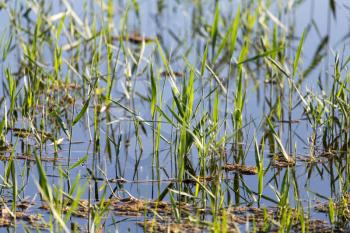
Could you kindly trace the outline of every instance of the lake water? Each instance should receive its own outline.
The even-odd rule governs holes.
[[[32,43],[32,35],[37,17],[35,1],[13,1],[0,11],[1,32],[6,42],[12,35],[14,48],[0,67],[3,80],[0,85],[0,99],[3,95],[6,100],[1,105],[1,113],[10,108],[10,99],[6,91],[5,69],[10,68],[13,73],[18,73],[18,117],[13,127],[30,129],[32,123],[39,130],[41,119],[45,119],[44,129],[63,141],[56,152],[51,140],[40,149],[35,138],[18,138],[10,129],[6,136],[7,142],[16,145],[16,154],[32,157],[39,154],[44,157],[58,157],[56,162],[42,161],[49,182],[52,186],[62,183],[63,189],[68,192],[78,174],[82,175],[79,186],[90,180],[81,199],[100,200],[104,194],[108,197],[119,196],[123,198],[132,196],[138,199],[155,200],[168,186],[171,180],[177,177],[178,131],[162,116],[161,136],[157,160],[154,152],[156,123],[152,122],[151,107],[149,100],[151,84],[148,70],[150,65],[160,74],[165,68],[154,42],[145,44],[144,48],[139,44],[125,43],[125,48],[121,47],[118,40],[112,44],[113,58],[117,65],[113,73],[115,78],[111,93],[112,100],[111,107],[98,114],[98,121],[94,123],[94,106],[103,104],[99,98],[91,98],[89,107],[83,117],[71,130],[71,143],[62,128],[55,126],[50,120],[49,93],[37,96],[37,120],[22,116],[20,108],[25,99],[25,81],[30,75],[22,70],[18,71],[21,66],[19,61],[29,61],[23,52],[23,45]],[[128,34],[137,33],[148,38],[157,38],[170,61],[170,68],[185,75],[174,80],[179,88],[189,75],[188,63],[198,70],[196,74],[194,107],[200,103],[192,122],[199,122],[203,115],[212,111],[216,84],[209,70],[205,71],[203,81],[199,76],[204,49],[210,35],[209,28],[214,19],[215,1],[149,1],[139,1],[139,12],[135,11],[132,1],[114,1],[113,25],[110,30],[113,35],[120,35],[123,21],[127,19],[126,30]],[[270,1],[263,1],[254,30],[261,28],[263,41],[272,41],[274,24],[281,35],[289,35],[284,55],[292,60],[303,32],[308,28],[298,69],[305,70],[312,61],[323,38],[329,37],[322,60],[301,84],[299,90],[304,96],[309,90],[320,96],[319,81],[324,86],[324,93],[330,93],[335,55],[339,54],[342,62],[349,56],[350,28],[350,3],[345,0],[336,1],[336,18],[330,10],[328,1],[307,0],[303,1],[277,1],[268,6]],[[246,165],[255,166],[254,135],[260,141],[265,131],[259,124],[271,111],[269,100],[274,100],[278,94],[274,85],[264,83],[271,70],[262,64],[260,68],[254,62],[246,66],[243,120],[243,148]],[[68,62],[63,62],[59,75],[62,80],[68,79],[83,86],[82,90],[73,91],[69,94],[77,99],[75,107],[62,103],[61,119],[68,124],[79,113],[88,97],[89,89],[84,77],[100,75],[98,83],[102,93],[106,93],[107,65],[106,48],[104,44],[98,65],[93,66],[94,55],[90,49],[105,42],[97,38],[88,49],[62,51],[62,56]],[[331,160],[324,163],[309,164],[299,160],[294,170],[300,193],[299,197],[306,209],[310,206],[310,217],[328,220],[328,216],[312,209],[319,202],[327,201],[321,197],[335,198],[342,192],[338,175],[346,177],[346,171],[335,166]],[[85,25],[90,25],[88,30],[76,20],[67,17],[61,38],[57,44],[62,48],[78,40],[76,34],[87,39],[107,24],[106,13],[99,5],[99,1],[79,1],[71,4],[72,9]],[[309,156],[310,140],[313,130],[310,124],[305,118],[303,103],[293,109],[291,120],[301,120],[295,124],[277,123],[282,142],[288,150],[305,158]],[[39,208],[41,201],[37,185],[39,178],[36,163],[25,159],[15,160],[20,198],[36,201],[29,211],[33,213],[42,213],[48,221],[49,215]],[[219,101],[220,126],[216,137],[218,141],[225,134],[233,134],[235,126],[229,118],[224,125],[224,117],[234,113],[234,96],[236,92],[236,72],[228,73],[231,67],[223,55],[223,64],[217,64],[215,71],[227,88],[228,96],[228,110],[225,109],[225,95],[220,92]],[[225,181],[220,182],[225,197],[224,204],[257,205],[249,191],[258,192],[258,176],[242,176],[239,185],[241,198],[237,201],[237,190],[233,190],[236,173],[224,172]],[[281,187],[286,168],[270,167],[269,150],[266,144],[264,165],[267,170],[264,179],[264,196],[277,200],[276,191]],[[111,211],[104,219],[103,231],[136,232],[145,230],[135,223],[145,217],[127,217]],[[223,38],[227,27],[222,24],[230,24],[239,6],[243,9],[249,9],[254,16],[254,6],[259,1],[252,1],[252,7],[245,1],[219,1],[220,17],[219,37]],[[159,76],[159,88],[163,93],[162,100],[157,103],[167,116],[173,116],[169,108],[175,107],[169,78]],[[40,49],[40,63],[48,76],[54,73],[53,50],[47,41]],[[198,176],[200,170],[198,150],[193,145],[187,155],[191,164],[185,174],[194,171]],[[229,140],[223,149],[227,162],[233,163],[238,153],[233,141]],[[67,10],[64,1],[54,1],[46,12],[51,16]],[[60,177],[60,169],[66,169],[88,154],[87,161],[68,172],[69,180]],[[253,34],[250,42],[253,49],[260,46],[260,34]],[[69,222],[76,222],[83,227],[91,224],[87,219],[72,217]],[[281,106],[285,110],[282,119],[288,121],[287,87],[285,87],[286,100]],[[12,189],[1,188],[1,193],[4,198],[12,199]],[[11,7],[21,24],[16,26],[10,21]],[[240,49],[246,32],[242,29],[237,36]],[[191,183],[182,188],[193,195],[196,187]],[[102,180],[125,179],[126,183],[107,183]],[[300,102],[300,95],[293,93],[293,106]],[[9,161],[5,160],[0,164],[0,170],[5,171]],[[291,206],[297,205],[292,197],[295,190],[290,188]],[[261,203],[265,206],[276,206],[265,198]],[[72,32],[68,22],[74,22],[77,31]],[[236,50],[232,64],[237,60],[240,50]],[[247,11],[241,18],[242,22],[248,21]],[[208,168],[205,172],[208,177],[215,173]],[[252,50],[248,58],[256,56],[258,51]],[[202,92],[209,96],[202,104]],[[141,52],[143,56],[137,64],[136,60]],[[316,130],[322,135],[322,126]],[[125,18],[127,7],[131,11]],[[69,64],[74,64],[76,72],[71,68]],[[75,56],[81,60],[73,63]],[[221,160],[214,155],[208,162],[213,159]],[[171,201],[167,194],[164,200]],[[211,49],[207,52],[212,59]],[[61,98],[53,95],[56,101]],[[17,231],[24,230],[20,225]],[[89,43],[81,39],[82,44]],[[288,66],[290,73],[293,66]]]

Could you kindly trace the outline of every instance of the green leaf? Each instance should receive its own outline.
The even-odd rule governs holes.
[[[306,34],[305,31],[304,31],[300,40],[297,51],[294,61],[293,70],[293,77],[294,77],[297,71],[299,61],[301,54],[304,41],[305,35]]]
[[[61,118],[55,111],[53,114],[54,115],[56,119],[63,131],[70,140],[70,134],[66,126],[66,125]]]
[[[163,191],[159,196],[158,195],[157,201],[162,201],[171,188],[173,188],[174,183],[170,183]]]
[[[150,69],[151,83],[151,91],[152,95],[151,104],[151,113],[153,119],[154,117],[156,107],[157,99],[157,87],[153,71],[153,67],[151,63]]]
[[[240,61],[236,64],[239,65],[250,62],[254,61],[260,58],[266,57],[279,51],[285,48],[283,47],[282,47],[268,51],[265,52],[252,57],[245,59],[247,60]]]
[[[282,142],[278,136],[269,118],[267,118],[267,122],[272,132],[273,132],[273,136],[279,147],[283,156],[287,162],[292,162],[290,163],[294,162],[294,159],[289,155],[288,154],[284,147]]]
[[[53,198],[52,199],[52,194],[50,188],[49,182],[48,182],[46,174],[41,162],[41,160],[37,154],[35,157],[37,165],[39,177],[39,183],[41,190],[42,188],[42,192],[45,196],[45,198],[43,199],[49,200],[47,201],[52,202]]]
[[[238,31],[240,19],[240,5],[237,10],[237,11],[234,22],[233,23],[231,35],[230,50],[230,55],[232,58],[236,45],[237,38],[238,34]]]
[[[70,167],[67,169],[70,171],[77,167],[81,165],[85,162],[86,162],[88,158],[88,154],[86,155],[80,159]]]
[[[218,2],[216,3],[214,19],[211,30],[212,47],[212,56],[214,55],[215,47],[217,38],[218,30],[219,14],[219,6]]]
[[[332,224],[334,223],[335,217],[334,203],[331,197],[329,200],[329,207],[328,205],[329,209],[329,219]]]
[[[91,95],[90,97],[89,95],[89,97],[86,102],[85,102],[83,107],[79,113],[74,119],[72,124],[73,126],[82,118],[84,114],[87,110],[89,105]]]
[[[205,75],[204,74],[205,69],[206,65],[207,56],[208,52],[208,45],[206,45],[204,53],[202,58],[201,67],[201,76]]]

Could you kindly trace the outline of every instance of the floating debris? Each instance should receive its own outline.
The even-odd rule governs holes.
[[[132,34],[120,36],[114,36],[113,39],[116,40],[121,40],[130,42],[136,44],[140,44],[144,42],[147,43],[154,42],[155,40],[155,39],[143,36],[137,33],[134,33]]]
[[[72,212],[72,215],[81,218],[88,218],[92,208],[95,206],[101,206],[113,211],[118,215],[133,217],[138,216],[146,216],[145,221],[136,223],[148,232],[197,232],[210,231],[213,225],[209,222],[204,222],[193,217],[198,210],[195,206],[185,203],[177,203],[176,208],[181,209],[181,220],[177,220],[173,218],[173,204],[162,201],[154,201],[138,199],[131,197],[120,199],[118,198],[108,199],[102,202],[96,202],[92,204],[87,200],[79,200],[77,205],[72,211],[73,198],[65,196],[63,202],[63,213]],[[239,225],[254,225],[259,232],[265,232],[267,226],[270,232],[278,232],[279,228],[280,214],[281,209],[277,207],[265,207],[263,208],[243,206],[231,206],[226,208],[222,208],[218,214],[218,221],[225,221],[225,228],[230,232],[234,233],[238,232]],[[309,219],[306,215],[304,221],[310,232],[333,232],[331,227],[327,222],[317,219]],[[40,215],[35,215],[17,211],[16,218],[28,222],[30,226],[44,229],[48,226],[43,221]],[[14,221],[13,214],[7,208],[2,210],[0,221],[0,226],[5,227],[10,227],[14,225]],[[291,226],[292,232],[301,232],[301,227],[299,213],[296,209],[289,209],[291,216]],[[23,203],[16,206],[19,208],[27,209],[34,204],[25,200]],[[47,211],[51,211],[49,205],[45,203],[39,208]],[[210,214],[210,208],[200,212]],[[327,211],[327,207],[322,206],[322,211]],[[343,232],[342,229],[337,229],[337,232]]]
[[[111,205],[112,210],[114,210],[118,215],[131,216],[140,216],[146,213],[152,213],[156,212],[163,215],[172,215],[172,204],[162,201],[157,201],[143,200],[130,197],[123,199],[112,199],[107,202]],[[186,203],[177,203],[176,207],[180,209],[185,213],[187,213],[192,209],[190,205]]]
[[[63,212],[66,213],[72,211],[73,216],[84,218],[88,218],[89,212],[91,208],[95,205],[107,207],[110,210],[114,211],[117,215],[128,216],[143,216],[145,213],[150,214],[155,213],[165,216],[172,216],[172,204],[163,201],[159,201],[143,200],[130,197],[122,199],[116,198],[104,200],[102,204],[101,202],[90,203],[89,207],[89,200],[79,200],[77,207],[73,210],[71,210],[73,202],[72,198],[66,197],[63,199],[64,205]],[[178,203],[177,208],[181,209],[184,215],[190,213],[193,208],[189,204],[183,203]],[[40,207],[40,209],[50,211],[50,207],[47,203],[43,203]]]
[[[34,137],[38,136],[43,137],[41,138],[45,141],[48,140],[52,140],[53,138],[52,134],[40,130],[36,130],[36,135],[35,134],[32,130],[25,129],[19,128],[9,128],[8,131],[12,131],[15,136],[22,138]]]
[[[11,144],[4,144],[6,145],[1,145],[0,148],[0,152],[4,152],[2,153],[7,152],[11,152],[13,149],[13,145]]]
[[[332,151],[324,151],[320,153],[319,152],[318,157],[328,158],[326,159],[331,159],[335,157],[337,157],[337,153]]]
[[[11,159],[18,160],[24,160],[34,162],[36,162],[36,158],[28,155],[18,155],[16,156],[15,156]],[[45,157],[43,156],[39,158],[41,161],[50,162],[55,162],[60,160],[64,158],[59,158]],[[6,156],[1,156],[0,154],[0,161],[7,161],[11,158],[10,157]]]
[[[197,177],[197,180],[192,178],[183,179],[182,182],[185,183],[197,183],[198,181],[201,182],[207,181],[211,181],[215,178],[211,176],[207,176],[209,177]]]
[[[172,233],[193,232],[201,232],[206,229],[205,225],[200,225],[197,223],[193,222],[189,220],[182,220],[179,224],[178,222],[177,224],[175,219],[168,219],[167,221],[163,220],[158,221],[154,220],[149,220],[142,222],[140,222],[136,223],[140,226],[145,228],[146,232],[161,232]]]
[[[243,174],[244,175],[256,175],[258,172],[256,167],[249,166],[237,164],[226,164],[222,167],[227,171],[232,171]]]
[[[344,222],[348,222],[350,218],[350,193],[346,193],[338,200],[333,202],[334,210],[336,210],[337,216],[338,219],[344,221]],[[329,211],[330,203],[328,202],[324,202],[326,203],[320,203],[318,204],[314,207],[316,211],[323,213],[327,213],[328,214],[330,210]]]
[[[288,161],[282,154],[277,154],[272,157],[272,165],[275,167],[283,168],[284,167],[292,167],[296,165],[296,161],[294,160],[292,156],[288,156],[292,159]]]
[[[31,227],[39,229],[46,229],[50,226],[49,225],[45,223],[41,215],[27,213],[19,211],[17,211],[14,213],[9,210],[11,209],[6,208],[2,208],[1,210],[0,223],[0,227],[14,227],[16,223],[16,221],[20,220],[26,222]]]
[[[174,71],[170,72],[168,71],[164,71],[160,73],[161,76],[166,77],[170,76],[174,76],[179,78],[184,77],[184,74],[180,72]]]
[[[65,94],[65,96],[64,94],[60,100],[60,102],[61,106],[72,105],[75,103],[75,99],[70,95],[69,94]]]
[[[299,119],[292,120],[294,119],[290,120],[281,120],[275,121],[279,123],[290,124],[295,124],[300,123],[301,120]]]
[[[73,200],[72,200],[68,198],[64,198],[64,202],[62,211],[65,213],[72,211],[72,214],[73,216],[83,218],[88,218],[89,214],[89,209],[90,211],[89,205],[89,201],[87,200],[79,200],[78,203],[77,207],[76,207],[72,210],[71,207],[72,209]],[[50,208],[48,204],[46,203],[45,203],[40,206],[40,209],[47,210],[45,211],[50,211]]]
[[[20,201],[22,202],[16,203],[16,207],[21,209],[25,210],[34,205],[35,203],[31,201],[25,200]]]
[[[225,229],[229,232],[235,233],[239,232],[239,225],[241,225],[249,223],[250,226],[254,225],[258,232],[264,232],[268,229],[269,232],[279,232],[280,226],[277,224],[280,217],[280,208],[270,207],[261,208],[253,207],[239,206],[237,207],[232,207],[221,209],[217,220],[222,221],[225,217]],[[205,223],[196,219],[191,215],[190,215],[179,220],[174,219],[170,217],[154,217],[151,219],[146,219],[142,222],[138,222],[138,225],[144,228],[146,232],[175,232],[173,233],[182,232],[206,232],[211,230],[212,225],[209,223]],[[326,232],[324,233],[332,232],[332,227],[324,221],[317,219],[309,219],[305,216],[305,222],[310,232]],[[291,217],[291,227],[294,232],[301,232],[301,225],[295,209],[290,209]]]
[[[259,232],[265,232],[267,226],[270,232],[279,232],[280,225],[276,224],[280,221],[280,209],[276,207],[267,207],[263,208],[251,207],[230,207],[224,210],[228,213],[228,225],[232,224],[231,220],[239,224],[245,224],[248,222],[255,224]],[[309,232],[323,232],[328,233],[332,232],[332,226],[326,222],[322,220],[316,219],[310,219],[305,215],[305,223],[308,227]],[[290,209],[291,213],[291,221],[293,232],[301,232],[300,216],[299,218],[298,213],[295,209]]]
[[[48,87],[47,92],[50,93],[53,91],[55,92],[60,91],[69,91],[80,90],[82,86],[76,83],[72,83],[56,82]]]
[[[267,84],[276,85],[278,83],[277,80],[271,79],[268,79],[264,80],[264,83]]]

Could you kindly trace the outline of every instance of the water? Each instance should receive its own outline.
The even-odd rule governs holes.
[[[158,179],[169,180],[177,176],[175,142],[175,131],[163,116],[161,134],[170,144],[164,140],[160,141],[158,166],[154,158],[154,143],[152,127],[156,126],[152,121],[149,102],[144,100],[151,96],[149,74],[148,70],[144,71],[151,63],[157,68],[165,70],[159,55],[154,52],[157,48],[155,43],[145,44],[143,56],[138,66],[129,79],[124,73],[132,69],[133,58],[129,54],[141,52],[137,45],[128,45],[126,53],[122,52],[118,58],[119,64],[115,72],[116,78],[112,91],[112,98],[128,109],[115,105],[109,110],[110,120],[106,119],[106,112],[102,112],[98,128],[100,135],[99,150],[94,143],[95,130],[93,126],[94,106],[100,102],[95,98],[91,98],[88,112],[81,121],[72,128],[72,142],[71,146],[65,132],[53,128],[53,122],[47,121],[44,128],[56,133],[55,137],[65,139],[57,152],[58,159],[55,163],[42,161],[51,185],[62,183],[66,193],[79,173],[81,176],[80,187],[88,180],[90,169],[96,178],[107,179],[124,179],[128,181],[123,184],[107,183],[100,181],[90,181],[89,186],[90,192],[86,191],[82,194],[82,199],[99,200],[103,194],[102,186],[107,185],[106,196],[111,198],[114,194],[123,197],[131,196],[141,199],[156,199],[163,190],[168,186],[169,182],[151,182]],[[160,44],[170,59],[172,70],[189,74],[189,69],[184,69],[187,61],[199,70],[206,41],[205,35],[210,36],[205,27],[210,25],[195,24],[193,20],[214,21],[214,1],[202,1],[203,13],[199,19],[195,18],[201,9],[191,1],[178,1],[166,2],[163,10],[159,11],[156,1],[139,3],[139,18],[134,10],[130,12],[127,25],[129,33],[136,32],[151,38],[159,38]],[[294,33],[289,35],[292,49],[286,49],[287,56],[292,60],[303,30],[310,26],[303,48],[302,61],[299,69],[305,69],[311,62],[323,36],[329,35],[329,43],[326,50],[327,55],[320,64],[302,84],[300,88],[301,93],[311,90],[319,92],[317,81],[320,76],[326,92],[331,90],[330,86],[335,54],[349,54],[349,4],[346,0],[336,2],[337,10],[336,19],[329,11],[328,1],[317,1],[305,0],[290,12],[283,13],[281,22],[287,29],[284,33],[290,33],[290,26],[294,27]],[[266,70],[249,73],[243,118],[244,122],[244,150],[246,154],[245,164],[255,166],[253,135],[262,138],[263,130],[257,127],[270,110],[265,98],[269,98],[272,85],[264,85]],[[327,172],[331,164],[316,164],[319,168],[307,168],[304,162],[297,162],[295,173],[298,181],[300,197],[305,206],[314,206],[321,196],[329,197],[337,195],[340,186]],[[39,179],[36,162],[16,160],[16,169],[22,188],[18,196],[25,199],[34,199],[40,204],[40,197],[36,183]],[[289,144],[296,147],[296,154],[309,155],[309,140],[313,129],[305,119],[299,123],[291,126],[292,134],[288,132],[288,124],[281,124],[282,141],[290,151]],[[119,229],[119,231],[143,232],[142,228],[136,225],[136,221],[143,221],[144,217],[126,218],[112,212],[105,219],[105,229]],[[55,154],[54,146],[49,141],[40,153],[35,139],[20,139],[15,153],[28,155],[39,154],[52,158]],[[285,169],[271,168],[264,178],[264,195],[276,201],[276,190],[280,189]],[[98,4],[84,3],[79,2],[72,4],[74,10],[80,18],[84,18],[86,9],[97,16],[87,18],[90,26],[95,20],[98,30],[104,23],[97,12],[101,11]],[[174,106],[169,78],[159,77],[159,86],[164,93],[161,103],[165,114],[171,117],[171,112],[166,106]],[[248,3],[237,1],[220,1],[221,17],[228,21],[232,19],[239,4],[243,9]],[[116,14],[113,20],[114,26],[111,33],[119,34],[123,20],[124,8],[133,6],[128,1],[115,1]],[[80,58],[77,74],[95,76],[92,63],[93,55],[89,51]],[[24,54],[13,51],[0,67],[3,77],[7,66],[13,71],[19,70],[18,58],[25,59]],[[10,23],[8,11],[1,10],[0,15],[3,35],[14,35],[15,29]],[[234,175],[229,172],[224,174],[229,180],[221,184],[226,196],[234,198],[235,192],[232,188]],[[60,169],[66,169],[88,154],[87,161],[72,170],[69,174],[69,181],[65,178],[59,179]],[[62,79],[67,75],[75,82],[82,84],[83,80],[64,63],[60,73]],[[213,105],[214,96],[211,100],[200,106],[194,119],[198,122],[205,112],[210,112]],[[243,176],[245,185],[257,193],[258,180],[256,176]],[[189,156],[195,172],[199,173],[198,154],[193,145]],[[48,73],[53,72],[52,63],[52,51],[46,43],[43,56],[47,59]],[[236,83],[232,81],[228,84],[229,106],[233,106]],[[242,191],[243,204],[254,202],[253,197],[241,183],[240,187]],[[87,96],[78,92],[74,115],[80,111]],[[229,66],[223,65],[217,69],[218,75],[224,82],[228,77]],[[107,75],[105,47],[99,66],[99,74]],[[229,120],[227,126],[219,128],[218,139],[226,132],[232,132],[235,128]],[[268,11],[277,16],[280,12],[279,6],[288,4],[283,1],[278,1]],[[31,125],[29,119],[19,118],[15,126],[19,128],[27,128]],[[228,161],[232,163],[237,153],[230,150],[231,142],[225,146]],[[293,111],[292,119],[305,118],[301,105]],[[52,14],[58,13],[64,10],[65,6],[58,2],[52,3]],[[224,94],[220,98],[220,118],[225,116],[225,98]],[[69,220],[86,227],[87,220],[80,218],[73,218]],[[328,220],[327,216],[311,210],[312,217]],[[71,120],[73,107],[69,106],[64,120]],[[18,138],[8,133],[6,139],[14,145]],[[45,218],[49,218],[47,212],[32,207],[31,212],[44,214]],[[61,47],[69,41],[74,42],[76,38],[63,38],[60,42]],[[62,56],[68,59],[75,55],[73,51],[65,51]],[[258,20],[271,17],[263,10],[258,16]],[[264,29],[272,36],[273,20]],[[204,93],[211,93],[214,84],[204,86]],[[270,164],[267,156],[270,152],[266,145],[265,168]],[[11,198],[11,189],[2,191],[4,197]],[[202,96],[198,92],[193,105],[199,104]],[[112,48],[116,54],[120,47],[115,40]],[[195,186],[186,184],[188,193],[193,193]],[[263,206],[274,206],[275,204],[267,200],[263,200]],[[258,45],[260,37],[255,36],[251,45]],[[202,83],[197,80],[195,84],[196,90],[200,90]],[[19,1],[8,5],[17,5],[16,10],[25,1]],[[9,109],[9,99],[0,107]],[[144,128],[135,126],[135,119],[140,121]],[[182,84],[183,79],[179,78],[175,80],[178,87]],[[234,204],[233,200],[225,199],[224,204]],[[4,161],[0,166],[4,171],[8,163]],[[24,90],[23,78],[17,85]],[[287,106],[283,105],[286,111],[282,119],[287,120]],[[29,17],[36,21],[35,13],[30,12]],[[46,111],[49,105],[43,106],[38,112]],[[82,35],[85,35],[84,27],[78,27]],[[293,101],[295,103],[301,99],[295,94]],[[240,33],[238,38],[241,44],[244,34]],[[106,87],[105,82],[100,81],[100,88]],[[40,117],[32,121],[38,126]],[[228,114],[233,113],[234,109],[229,107]],[[27,22],[24,18],[20,21],[25,26]],[[18,44],[21,40],[16,39],[12,45]],[[5,77],[0,88],[4,90]],[[65,28],[64,33],[69,36],[69,30]],[[84,86],[84,93],[88,93],[88,87]],[[112,151],[106,150],[109,142]],[[22,91],[18,99],[24,99]],[[251,70],[256,69],[255,65],[251,64]],[[164,200],[170,201],[168,194]],[[226,31],[220,28],[222,35]],[[209,76],[209,72],[205,71],[205,76]],[[0,96],[7,96],[3,91]],[[335,190],[330,190],[333,183]],[[296,200],[291,200],[293,206]]]

